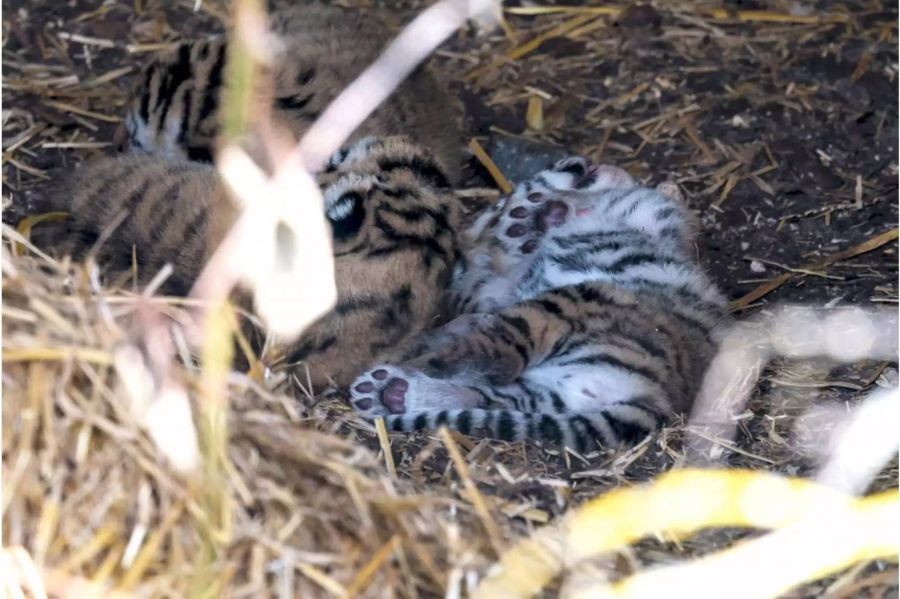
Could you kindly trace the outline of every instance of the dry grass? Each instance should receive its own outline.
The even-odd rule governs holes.
[[[179,471],[158,449],[159,435],[200,423],[204,371],[175,334],[179,362],[166,374],[187,391],[193,423],[176,410],[149,417],[122,387],[116,351],[135,343],[149,303],[167,326],[186,321],[186,301],[142,296],[132,289],[104,289],[90,271],[46,259],[5,228],[3,253],[3,546],[0,575],[17,573],[22,585],[58,596],[215,596],[224,588],[233,596],[465,596],[514,542],[610,489],[626,488],[689,462],[698,439],[715,463],[804,476],[817,467],[835,418],[813,419],[809,406],[828,403],[845,410],[876,384],[897,384],[888,362],[861,362],[837,373],[818,363],[805,367],[785,363],[746,379],[748,403],[735,410],[727,436],[695,425],[676,425],[629,451],[578,454],[444,435],[391,436],[355,419],[338,398],[302,396],[295,385],[264,385],[258,377],[229,372],[224,383],[229,437],[217,479]],[[475,136],[506,131],[512,113],[524,126],[520,135],[618,163],[644,178],[663,168],[676,174],[704,215],[707,236],[725,244],[741,236],[715,219],[737,214],[743,232],[760,218],[746,207],[750,196],[769,200],[792,188],[791,161],[763,140],[733,139],[719,128],[718,103],[747,100],[753,108],[735,114],[759,118],[774,104],[799,115],[832,111],[812,84],[781,80],[790,75],[756,64],[793,51],[794,39],[816,49],[866,45],[851,71],[854,82],[876,68],[881,45],[897,38],[869,6],[830,14],[791,15],[779,10],[729,12],[690,2],[673,3],[660,32],[624,24],[614,33],[611,25],[624,6],[510,11],[505,35],[461,40],[445,54],[446,69],[473,87],[488,112]],[[62,25],[29,26],[28,18],[4,12],[4,46],[14,39],[25,51],[4,51],[4,111],[4,195],[15,200],[3,221],[40,214],[39,197],[29,197],[54,165],[70,165],[106,147],[121,113],[125,82],[139,62],[177,37],[213,29],[226,14],[219,2],[203,1],[197,15],[185,10],[192,0],[179,3],[186,20],[171,23],[159,7],[100,2],[73,15],[60,6]],[[736,308],[752,311],[768,298],[803,299],[810,288],[831,299],[840,293],[824,286],[858,271],[877,284],[863,289],[875,301],[896,303],[896,271],[877,262],[878,255],[896,262],[896,230],[877,212],[897,190],[871,165],[834,155],[816,158],[841,164],[838,183],[816,195],[816,205],[782,205],[768,236],[815,221],[821,231],[810,237],[808,228],[766,259],[789,270],[768,280],[740,283],[738,249],[716,275],[730,284]],[[732,528],[676,538],[652,534],[601,563],[603,576],[619,579],[647,567],[710,554],[747,535]],[[801,588],[790,596],[885,596],[897,590],[896,566],[868,559],[841,574]],[[692,70],[680,81],[648,58],[646,70],[634,66],[635,41],[650,35]],[[690,81],[721,69],[719,59],[743,77],[740,87],[723,86],[707,96],[683,92]],[[847,214],[876,221],[835,246],[832,219]],[[592,87],[598,63],[631,59],[629,76],[613,73],[600,96]],[[869,493],[897,487],[896,458],[868,484]],[[489,170],[498,187],[509,183],[495,164]],[[577,55],[558,56],[553,46],[578,46]],[[548,594],[567,582],[564,576],[549,580]],[[879,131],[890,115],[877,113]],[[27,237],[35,218],[19,228]]]

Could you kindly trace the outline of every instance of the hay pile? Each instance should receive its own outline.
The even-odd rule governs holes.
[[[208,478],[202,471],[180,476],[162,457],[115,379],[112,349],[124,341],[139,298],[135,293],[81,285],[81,273],[68,266],[33,256],[15,257],[4,248],[3,278],[4,400],[3,405],[4,545],[27,547],[36,563],[48,565],[64,591],[70,576],[154,596],[218,596],[216,589],[230,588],[233,596],[258,596],[268,588],[276,596],[346,595],[416,597],[443,594],[451,568],[484,566],[489,550],[469,509],[450,494],[417,493],[410,481],[393,478],[373,453],[355,441],[354,425],[343,422],[347,410],[328,400],[308,408],[294,398],[268,392],[250,380],[236,377],[229,386],[231,442],[228,447],[229,468],[219,488],[207,488]],[[183,374],[190,389],[197,389],[199,371],[185,367]],[[163,310],[175,316],[179,307],[170,303]],[[168,430],[177,430],[177,422],[167,422]]]

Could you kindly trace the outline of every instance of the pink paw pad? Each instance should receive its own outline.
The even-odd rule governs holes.
[[[399,414],[405,412],[405,395],[409,388],[409,384],[406,380],[396,377],[389,380],[382,392],[381,401],[387,407],[389,411],[395,414]]]
[[[541,212],[538,217],[538,227],[541,231],[545,231],[552,227],[560,226],[564,223],[569,210],[568,205],[561,201],[553,200],[548,202]]]

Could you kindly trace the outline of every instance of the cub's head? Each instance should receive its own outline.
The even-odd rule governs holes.
[[[454,252],[459,219],[459,209],[446,175],[429,151],[400,136],[380,138],[365,138],[334,154],[323,173],[316,177],[324,195],[326,217],[332,227],[335,257],[360,253],[375,256],[414,245],[431,247],[436,252]]]

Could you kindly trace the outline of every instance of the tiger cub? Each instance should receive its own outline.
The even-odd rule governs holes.
[[[459,207],[445,175],[432,154],[403,137],[367,138],[334,155],[318,181],[324,193],[325,213],[332,229],[338,301],[332,312],[312,325],[296,343],[284,349],[286,366],[308,367],[312,383],[318,389],[333,381],[344,386],[377,358],[433,324],[459,254]],[[71,213],[71,243],[66,249],[77,256],[97,243],[97,258],[108,277],[130,273],[134,248],[140,279],[149,280],[168,262],[175,270],[161,290],[177,295],[187,294],[210,255],[237,217],[212,165],[147,156],[121,156],[86,164],[63,180],[55,196],[60,208]],[[109,230],[121,214],[127,215],[109,234]]]
[[[350,387],[351,405],[366,418],[385,417],[388,430],[407,431],[446,425],[466,434],[480,434],[507,440],[533,438],[587,452],[598,443],[617,445],[634,443],[661,426],[669,416],[688,410],[717,346],[718,325],[725,319],[725,300],[701,268],[692,251],[693,228],[690,212],[674,184],[663,184],[654,190],[642,187],[621,169],[570,157],[524,183],[473,224],[464,243],[467,266],[453,284],[460,316],[409,345],[401,360],[378,364],[357,378]]]
[[[280,41],[272,74],[275,86],[273,113],[276,129],[288,131],[297,139],[307,130],[329,103],[377,57],[390,40],[390,32],[373,15],[330,5],[312,4],[279,8],[270,18],[271,29]],[[137,78],[132,98],[117,136],[121,149],[210,162],[219,125],[219,101],[226,58],[226,38],[220,36],[180,43],[177,48],[147,66]],[[432,150],[441,166],[454,182],[458,179],[463,159],[461,137],[458,128],[462,112],[428,68],[423,66],[414,71],[398,89],[356,131],[352,140],[369,136],[406,135]]]

